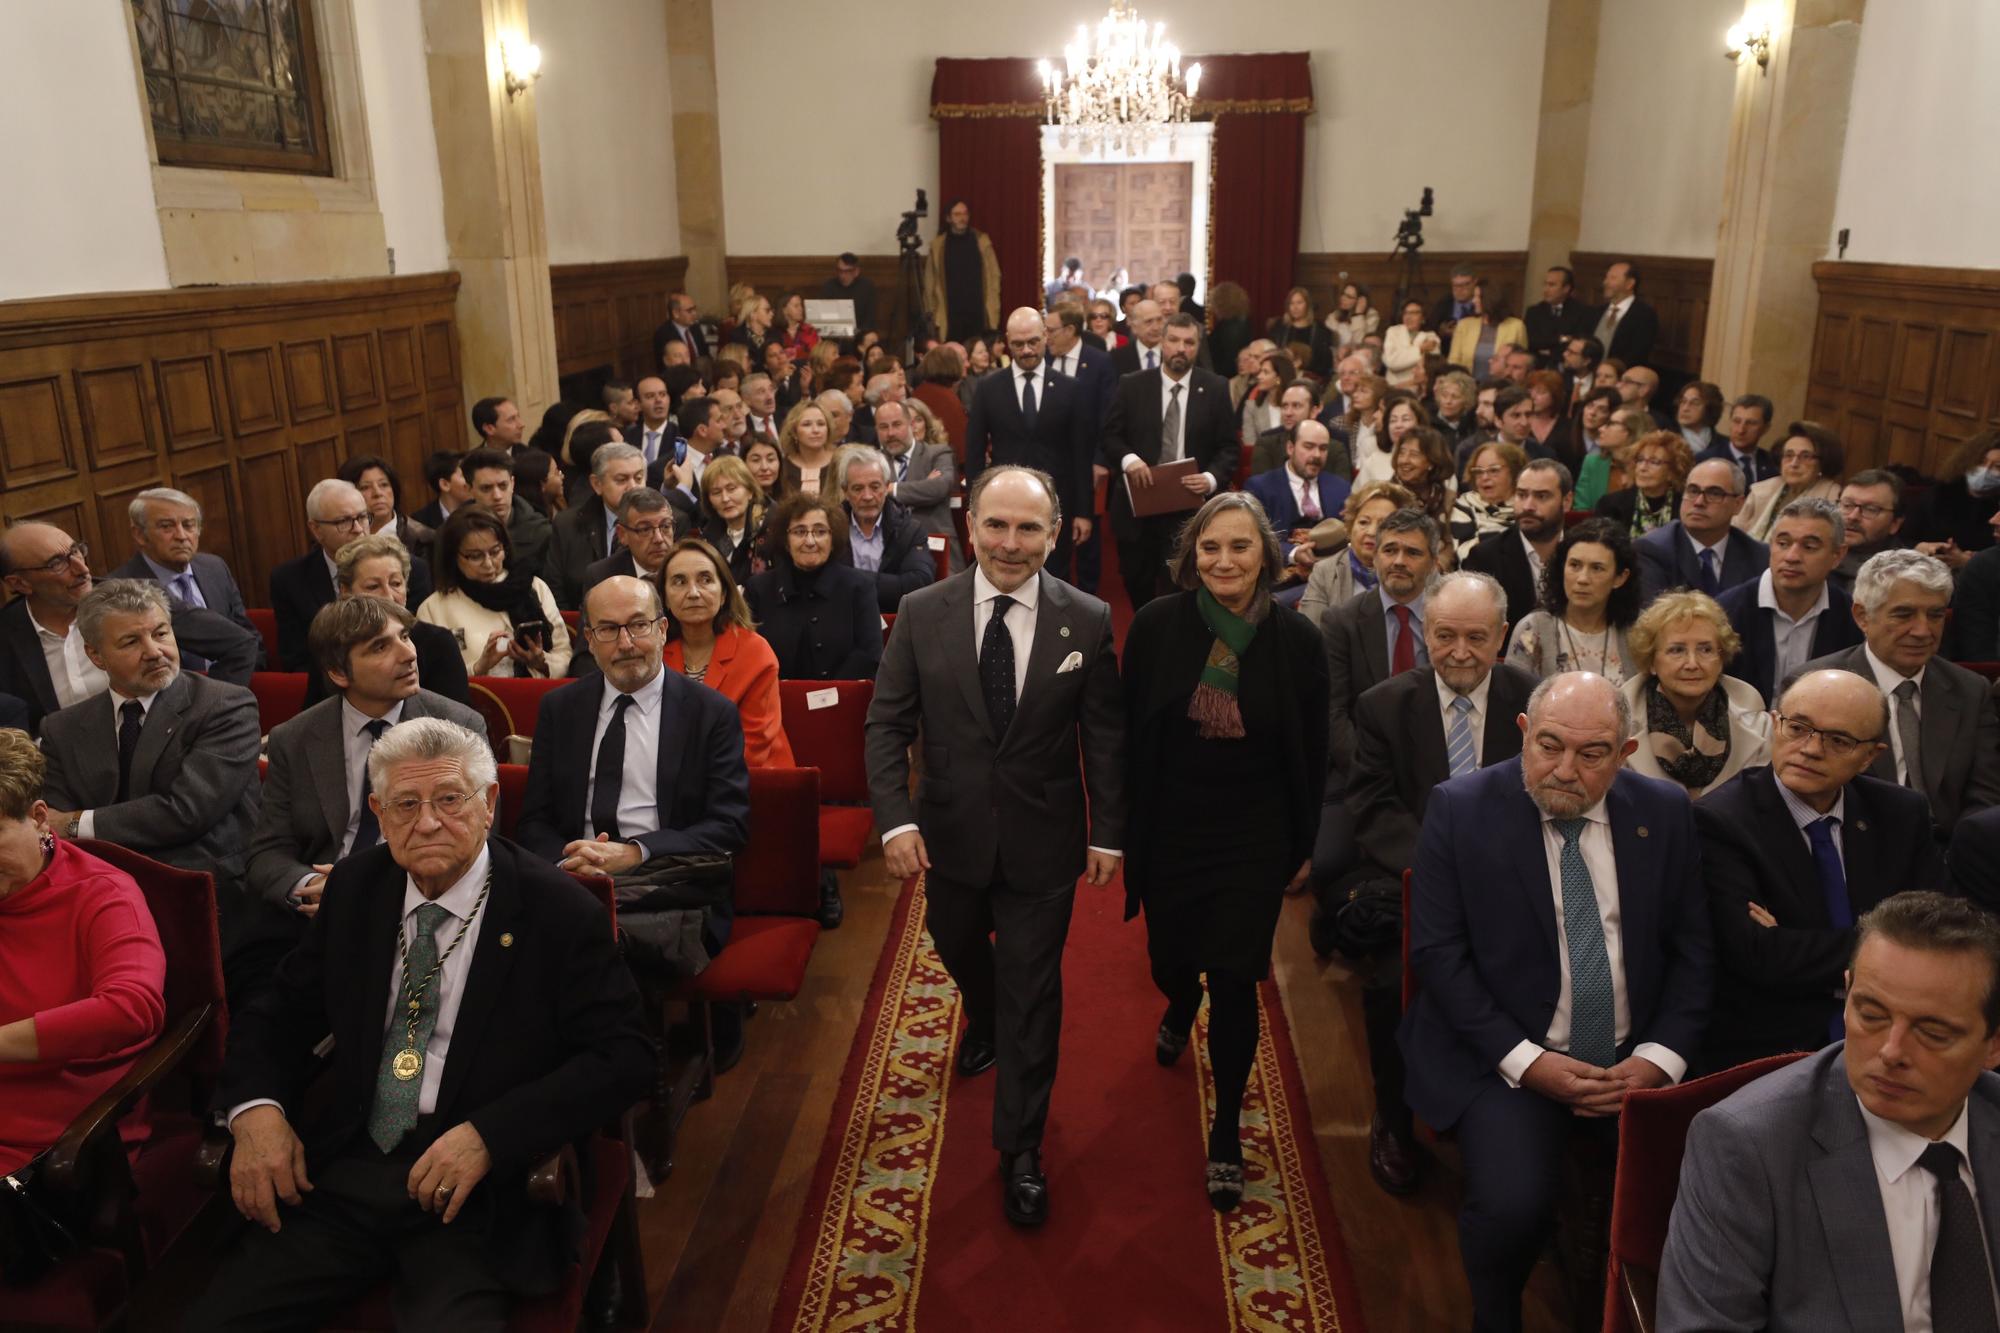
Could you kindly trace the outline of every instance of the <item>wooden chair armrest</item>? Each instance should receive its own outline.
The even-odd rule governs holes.
[[[576,1153],[571,1145],[565,1144],[561,1149],[541,1161],[531,1170],[527,1182],[527,1194],[532,1202],[549,1206],[560,1206],[575,1194],[578,1168]]]
[[[213,1005],[203,1005],[186,1013],[134,1062],[125,1075],[75,1118],[51,1150],[44,1178],[49,1188],[57,1192],[74,1194],[82,1184],[81,1162],[102,1136],[115,1132],[117,1123],[187,1057],[214,1016]]]
[[[226,1127],[211,1125],[205,1129],[203,1139],[196,1152],[194,1160],[194,1174],[197,1187],[205,1191],[212,1192],[227,1189],[229,1181],[229,1168],[233,1150],[233,1137]]]
[[[1651,1333],[1656,1325],[1656,1310],[1658,1283],[1658,1274],[1648,1268],[1625,1261],[1620,1264],[1620,1281],[1625,1304],[1634,1333]]]

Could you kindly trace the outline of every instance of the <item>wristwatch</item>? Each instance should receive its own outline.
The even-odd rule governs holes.
[[[78,838],[82,812],[78,812],[71,815],[65,833],[66,838],[73,841]]]

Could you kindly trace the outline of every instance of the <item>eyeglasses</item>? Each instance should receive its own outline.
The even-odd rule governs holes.
[[[1780,462],[1817,462],[1818,458],[1816,450],[1809,449],[1801,450],[1784,450],[1780,456]]]
[[[1694,644],[1676,643],[1667,645],[1659,650],[1661,656],[1671,661],[1680,662],[1692,656],[1704,661],[1712,661],[1720,656],[1720,648],[1714,641],[1702,641]]]
[[[1492,478],[1506,473],[1509,469],[1504,465],[1497,464],[1474,467],[1469,474],[1475,478]]]
[[[675,527],[671,521],[647,524],[627,524],[621,521],[617,524],[624,531],[648,540],[663,534],[671,538]]]
[[[830,527],[822,525],[809,527],[801,526],[795,526],[788,529],[787,534],[791,538],[824,540],[831,537],[832,531]]]
[[[87,568],[90,548],[87,542],[76,542],[63,553],[27,569],[49,574],[59,574],[64,572],[72,562],[83,563]]]
[[[1872,521],[1892,512],[1891,507],[1874,504],[1865,504],[1842,501],[1839,506],[1843,514],[1850,517],[1859,516]]]
[[[369,516],[364,512],[333,518],[312,520],[313,524],[344,530],[360,531],[365,529]]]
[[[473,794],[458,792],[446,792],[429,799],[407,796],[391,798],[381,802],[381,814],[385,821],[400,825],[406,825],[415,821],[422,807],[429,806],[439,819],[455,821],[468,813],[477,799]]]
[[[505,553],[501,547],[493,547],[476,550],[461,548],[457,554],[460,561],[477,565],[498,564],[504,561]]]
[[[628,623],[596,624],[589,627],[586,632],[594,642],[607,646],[615,644],[622,633],[628,635],[635,644],[648,641],[654,637],[662,621],[656,618],[636,621]]]
[[[1862,746],[1880,744],[1879,740],[1857,738],[1846,733],[1817,728],[1801,720],[1774,712],[1778,733],[1788,741],[1801,744],[1814,737],[1818,737],[1827,753],[1835,757],[1848,757]]]
[[[1714,487],[1687,486],[1683,493],[1688,498],[1719,503],[1735,497],[1735,492],[1726,488]]]

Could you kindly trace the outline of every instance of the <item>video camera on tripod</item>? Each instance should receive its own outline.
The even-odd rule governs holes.
[[[920,188],[916,193],[914,209],[903,212],[896,233],[899,249],[903,253],[913,253],[921,247],[922,243],[918,228],[918,220],[927,216],[928,210],[926,191]]]
[[[1421,249],[1424,244],[1422,218],[1434,215],[1434,195],[1431,187],[1424,187],[1418,208],[1406,210],[1396,233],[1391,259],[1398,253],[1413,252]]]
[[[913,209],[904,211],[895,234],[899,252],[899,284],[901,308],[905,316],[905,336],[901,342],[902,360],[913,364],[926,338],[935,335],[934,325],[923,299],[923,281],[924,261],[919,252],[923,243],[918,226],[918,221],[928,215],[926,190],[918,188]]]

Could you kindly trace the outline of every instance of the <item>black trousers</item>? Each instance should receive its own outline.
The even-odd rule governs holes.
[[[992,1035],[998,1055],[992,1145],[1005,1155],[1037,1148],[1043,1138],[1057,1067],[1062,1014],[1062,955],[1072,915],[1075,881],[1040,889],[1017,888],[999,880],[983,885],[948,880],[931,871],[926,881],[927,925],[940,958],[960,990],[970,1032]]]
[[[1121,577],[1134,610],[1170,590],[1165,566],[1176,536],[1189,514],[1175,514],[1143,519],[1126,519],[1126,525],[1116,534]],[[1122,481],[1114,477],[1113,485],[1123,485]]]
[[[421,1151],[406,1146],[384,1156],[365,1140],[316,1171],[298,1206],[279,1205],[281,1228],[275,1235],[251,1223],[185,1324],[202,1333],[276,1333],[320,1329],[379,1281],[393,1278],[392,1308],[397,1330],[503,1330],[512,1304],[512,1293],[479,1255],[487,1220],[476,1194],[448,1227],[407,1197],[407,1178]],[[490,1174],[475,1190],[494,1188]]]

